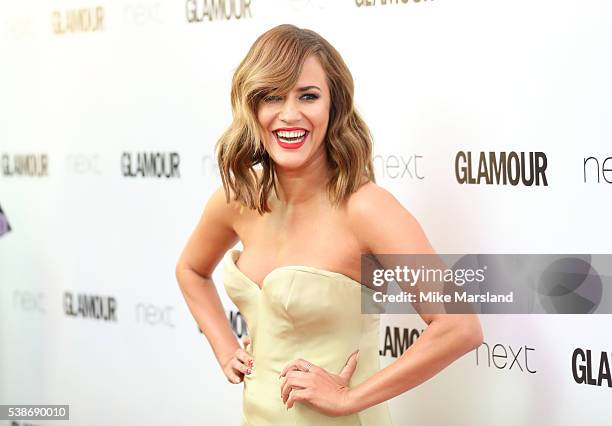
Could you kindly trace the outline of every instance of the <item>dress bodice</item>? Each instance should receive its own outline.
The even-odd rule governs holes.
[[[390,426],[391,422],[386,402],[348,416],[330,417],[301,402],[296,402],[292,409],[286,410],[281,399],[279,374],[286,364],[297,358],[302,358],[335,374],[339,373],[354,350],[360,349],[359,362],[348,386],[355,386],[379,370],[379,314],[361,314],[361,293],[373,291],[345,275],[313,267],[300,265],[281,266],[270,272],[264,279],[261,288],[237,267],[236,262],[242,252],[238,250],[229,250],[223,260],[223,282],[228,294],[246,321],[251,341],[247,349],[254,358],[254,367],[251,374],[245,376],[243,398],[243,425],[259,426],[270,425],[352,425]]]

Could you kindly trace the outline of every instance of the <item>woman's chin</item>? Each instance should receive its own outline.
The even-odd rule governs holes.
[[[273,159],[276,169],[285,170],[289,171],[290,170],[294,170],[299,169],[305,164],[304,158],[301,157],[297,158],[286,158],[289,156],[280,154],[272,158]]]

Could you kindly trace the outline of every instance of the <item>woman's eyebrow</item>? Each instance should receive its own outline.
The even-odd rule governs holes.
[[[317,86],[313,85],[308,85],[310,86],[305,86],[297,89],[301,92],[306,91],[312,89],[316,89],[320,91],[322,90]]]

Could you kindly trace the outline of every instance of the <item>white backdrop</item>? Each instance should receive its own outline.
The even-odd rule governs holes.
[[[612,4],[604,0],[540,0],[527,3],[492,0],[445,1],[441,0],[339,0],[37,1],[0,3],[0,207],[2,212],[0,248],[0,404],[70,404],[72,421],[22,421],[14,425],[239,425],[242,385],[229,385],[187,308],[174,278],[175,263],[210,194],[221,183],[214,162],[214,144],[231,119],[229,96],[232,73],[258,35],[281,22],[317,30],[339,50],[354,75],[356,104],[374,133],[376,179],[419,219],[438,253],[610,253],[612,192],[612,155]],[[512,315],[482,317],[486,345],[468,354],[433,379],[390,402],[394,425],[610,425],[612,386],[577,383],[572,376],[572,355],[576,347],[593,352],[592,371],[596,377],[602,356],[612,361],[611,324],[608,315]],[[547,158],[546,185],[459,184],[454,173],[457,151],[471,152],[474,160],[483,152],[544,152]],[[418,316],[389,316],[382,319],[381,364],[388,365],[406,348],[393,339],[386,347],[385,335],[426,328]],[[174,177],[126,176],[144,152],[179,161]],[[116,305],[114,320],[69,315],[79,295],[102,296],[102,306]],[[236,309],[226,295],[217,270],[214,277],[228,313],[235,321]],[[224,3],[228,16],[213,12]],[[238,319],[235,330],[240,336],[245,329]]]

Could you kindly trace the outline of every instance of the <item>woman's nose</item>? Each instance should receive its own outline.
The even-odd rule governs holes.
[[[279,120],[286,122],[291,122],[298,121],[301,117],[300,111],[292,100],[288,100],[284,102],[279,113]]]

